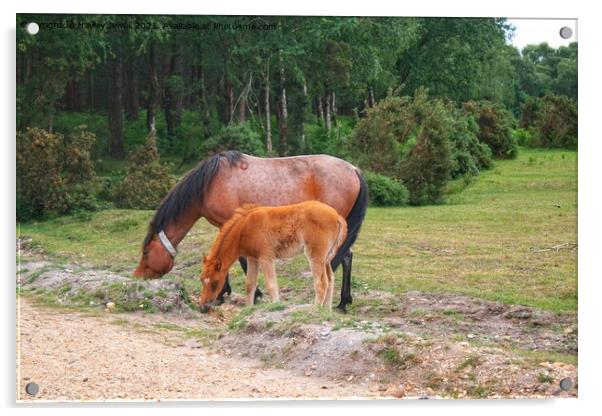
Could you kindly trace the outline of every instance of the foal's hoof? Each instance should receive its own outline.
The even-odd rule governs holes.
[[[223,296],[221,297],[216,299],[213,303],[213,305],[217,306],[223,304],[225,302]]]

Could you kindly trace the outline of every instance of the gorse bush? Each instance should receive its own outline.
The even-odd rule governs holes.
[[[487,169],[492,166],[492,152],[488,145],[479,141],[478,138],[479,127],[471,113],[458,108],[453,103],[448,103],[447,108],[450,113],[450,129],[451,152],[452,166],[451,177],[454,179],[464,176],[477,176],[480,170]]]
[[[488,145],[491,150],[493,157],[505,159],[515,158],[518,153],[518,148],[514,137],[512,131],[515,122],[511,113],[499,105],[486,101],[469,101],[464,104],[464,109],[473,115],[479,127],[478,137],[479,141]]]
[[[202,154],[212,154],[227,150],[238,150],[244,153],[258,156],[262,156],[266,155],[265,146],[261,137],[257,132],[252,129],[249,123],[242,123],[238,124],[230,124],[223,127],[218,134],[205,141],[202,146]]]
[[[578,118],[577,105],[568,97],[548,94],[542,98],[534,98],[526,102],[523,106],[523,114],[521,122],[521,126],[527,129],[531,137],[529,145],[543,147],[552,147],[573,149],[577,147],[577,139],[578,127],[577,122]]]
[[[96,137],[86,130],[86,126],[79,126],[66,136],[50,133],[42,129],[32,128],[17,134],[17,219],[21,221],[55,215],[67,214],[80,209],[93,209],[97,208],[96,199],[99,185],[90,156],[90,152]]]
[[[359,120],[350,141],[350,150],[355,160],[363,168],[401,181],[408,190],[410,203],[419,204],[440,201],[445,183],[450,178],[453,166],[451,135],[455,128],[450,112],[441,100],[430,99],[425,90],[419,90],[414,97],[407,97],[390,96],[376,104],[374,108],[368,110],[367,116]]]
[[[138,147],[131,155],[126,177],[122,181],[115,190],[114,199],[117,206],[122,208],[143,209],[155,209],[164,197],[175,184],[175,179],[169,174],[169,170],[167,166],[160,163],[157,150],[156,139],[153,134],[149,134],[145,143]]]
[[[380,206],[400,206],[407,205],[409,198],[409,192],[401,182],[383,175],[371,172],[364,172],[364,177],[368,186],[369,201],[371,205]]]

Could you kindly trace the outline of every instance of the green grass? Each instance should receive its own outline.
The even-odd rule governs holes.
[[[577,153],[573,151],[532,149],[522,148],[516,160],[500,161],[469,184],[450,183],[449,189],[457,189],[448,198],[446,204],[418,207],[390,208],[369,208],[361,233],[354,247],[354,303],[350,314],[355,314],[366,290],[381,290],[399,294],[411,290],[458,293],[513,304],[522,304],[542,308],[559,313],[577,311],[577,250],[534,251],[577,240]],[[33,243],[60,261],[76,261],[124,272],[133,271],[139,260],[141,244],[153,211],[107,210],[84,216],[69,216],[43,222],[34,222],[20,225],[18,234],[33,237]],[[208,252],[217,230],[201,219],[179,247],[177,263],[190,265],[165,277],[180,281],[190,297],[198,295],[201,254]],[[287,301],[294,303],[313,303],[312,278],[301,275],[309,270],[307,260],[301,255],[293,260],[277,266],[280,287],[290,289]],[[231,268],[233,290],[244,294],[244,282],[241,269],[236,265]],[[386,308],[377,301],[373,306],[385,314]]]

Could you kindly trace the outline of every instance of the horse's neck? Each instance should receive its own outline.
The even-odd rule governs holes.
[[[228,268],[238,259],[240,252],[240,234],[242,227],[241,221],[239,221],[231,227],[219,235],[219,237],[215,243],[212,252],[213,256],[219,256],[223,265]]]
[[[178,221],[171,224],[167,227],[165,231],[172,244],[176,246],[183,240],[189,231],[202,215],[197,214],[196,210],[190,210],[190,212],[178,219]]]

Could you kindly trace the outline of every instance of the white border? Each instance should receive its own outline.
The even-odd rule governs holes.
[[[602,231],[600,225],[600,160],[602,156],[600,114],[602,93],[599,80],[600,62],[601,16],[593,1],[548,1],[535,3],[526,1],[504,0],[495,3],[461,0],[436,2],[427,0],[404,2],[374,0],[359,2],[327,2],[318,0],[288,1],[219,1],[194,3],[189,0],[139,1],[107,0],[97,2],[22,0],[17,4],[8,1],[0,15],[3,31],[1,77],[3,97],[0,101],[3,135],[1,145],[3,189],[2,220],[2,250],[4,307],[1,380],[2,403],[9,414],[41,411],[45,414],[102,414],[120,407],[127,408],[128,413],[150,415],[165,410],[190,413],[233,414],[304,414],[319,411],[345,413],[356,410],[363,413],[372,409],[380,413],[417,412],[421,415],[458,413],[464,415],[488,413],[506,415],[520,411],[551,414],[588,413],[589,407],[596,408],[602,377],[600,362],[599,305],[601,295],[597,247]],[[57,13],[124,13],[167,14],[372,15],[409,16],[491,16],[557,18],[579,18],[579,50],[579,265],[579,399],[451,402],[280,402],[184,403],[174,410],[173,404],[151,405],[125,405],[107,404],[100,407],[84,405],[50,406],[44,407],[20,406],[14,409],[15,305],[14,279],[15,261],[14,180],[15,152],[14,147],[15,107],[15,38],[14,29],[16,12]]]

